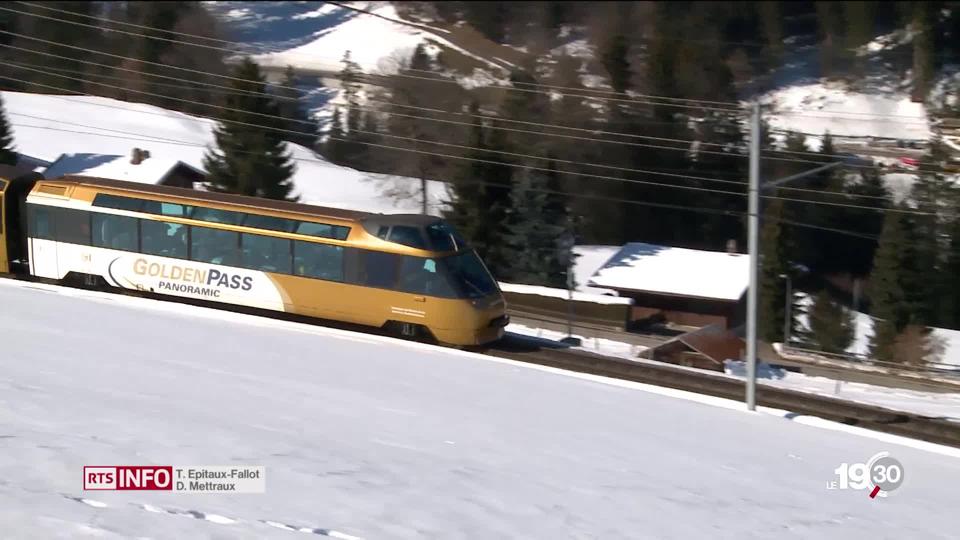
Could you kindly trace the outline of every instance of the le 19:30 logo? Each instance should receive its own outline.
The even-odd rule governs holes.
[[[888,493],[896,489],[902,485],[904,478],[904,472],[902,464],[896,459],[890,456],[888,452],[881,452],[871,457],[866,463],[842,463],[834,472],[839,479],[829,482],[826,489],[855,490],[864,490],[869,489],[871,499],[879,496],[886,497]]]

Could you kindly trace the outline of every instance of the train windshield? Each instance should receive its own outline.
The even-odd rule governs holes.
[[[425,227],[426,232],[435,251],[460,251],[466,249],[466,243],[452,226],[443,221],[438,221]]]
[[[471,250],[460,254],[444,258],[439,260],[450,282],[460,297],[473,298],[481,298],[498,292],[497,284],[475,252]]]

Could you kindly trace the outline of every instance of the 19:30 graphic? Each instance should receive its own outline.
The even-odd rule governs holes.
[[[866,463],[843,463],[833,472],[838,476],[838,480],[828,482],[827,489],[838,489],[842,490],[853,489],[858,490],[871,489],[870,497],[874,498],[879,495],[884,498],[887,493],[896,489],[902,485],[904,478],[904,472],[902,464],[896,459],[890,456],[888,452],[881,452],[871,457]]]

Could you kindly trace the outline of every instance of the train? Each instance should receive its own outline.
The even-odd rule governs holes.
[[[290,313],[310,319],[341,322],[373,328],[408,339],[423,340],[460,348],[483,346],[501,339],[509,322],[506,302],[498,284],[474,249],[442,218],[416,214],[376,214],[239,195],[116,180],[74,176],[51,179],[2,166],[0,176],[0,273],[16,277],[167,299],[185,299],[221,307],[238,306],[265,313]]]

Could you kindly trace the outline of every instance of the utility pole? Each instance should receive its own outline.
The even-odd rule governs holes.
[[[748,236],[749,268],[749,281],[747,315],[747,365],[746,398],[748,410],[753,411],[756,407],[756,366],[757,344],[757,285],[759,256],[758,249],[759,223],[759,202],[760,126],[760,109],[758,101],[752,105],[749,173]]]

